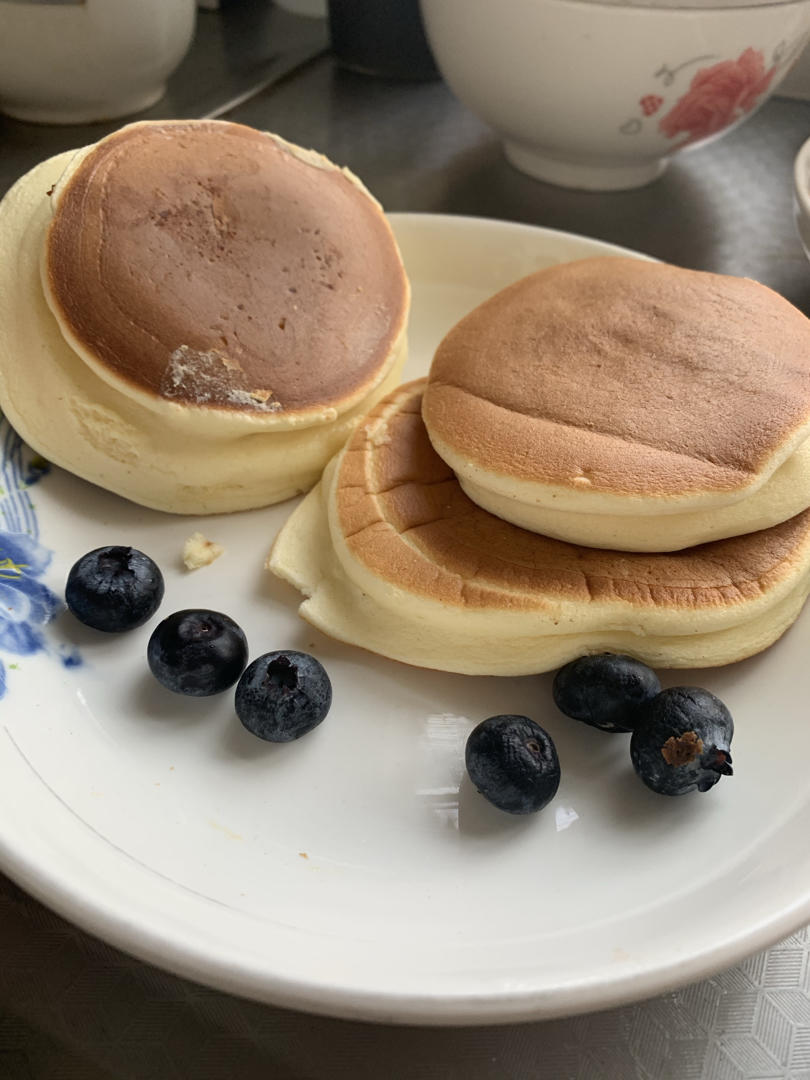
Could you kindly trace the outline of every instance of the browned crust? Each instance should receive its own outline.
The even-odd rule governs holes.
[[[299,411],[322,405],[337,406],[376,382],[403,327],[407,306],[407,282],[390,228],[375,201],[340,170],[308,163],[266,134],[238,124],[198,122],[134,124],[99,142],[67,181],[48,235],[46,269],[50,290],[61,317],[79,344],[114,374],[143,391],[181,402],[218,408]]]
[[[461,320],[441,342],[433,363],[423,413],[430,432],[443,444],[492,474],[569,487],[585,478],[591,491],[659,496],[699,491],[725,491],[747,486],[781,445],[810,421],[810,321],[782,297],[752,280],[701,272],[629,258],[603,257],[564,264],[537,272],[504,289]]]
[[[338,521],[352,555],[382,580],[416,595],[468,609],[537,610],[565,601],[583,604],[621,602],[641,608],[656,607],[699,612],[755,599],[789,575],[798,562],[804,562],[810,538],[810,510],[767,530],[668,554],[619,553],[577,546],[527,532],[487,513],[467,499],[448,466],[433,451],[420,415],[424,379],[402,386],[378,405],[351,438],[340,465],[336,488]]]

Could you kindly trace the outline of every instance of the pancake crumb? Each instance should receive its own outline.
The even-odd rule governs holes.
[[[375,447],[379,447],[391,443],[391,436],[386,422],[374,424],[366,427],[366,434],[368,442]]]
[[[183,549],[183,562],[188,570],[194,570],[210,564],[224,553],[224,549],[221,545],[209,540],[201,532],[195,532],[185,542]]]
[[[679,737],[671,736],[664,744],[661,749],[661,753],[667,764],[677,767],[691,763],[703,752],[704,744],[695,731],[687,731]]]

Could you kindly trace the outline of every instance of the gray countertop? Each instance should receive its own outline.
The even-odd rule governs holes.
[[[462,1030],[406,1029],[318,1018],[244,1001],[191,983],[132,959],[74,928],[0,876],[0,1076],[5,1080],[252,1080],[256,1078],[432,1080],[632,1080],[810,1080],[810,932],[801,930],[786,942],[706,981],[627,1008],[555,1022]],[[295,18],[257,1],[216,14],[202,13],[195,46],[164,99],[146,117],[224,115],[316,148],[360,175],[389,210],[441,212],[512,219],[566,230],[624,245],[682,265],[758,278],[810,314],[810,269],[794,230],[792,202],[792,161],[799,146],[810,134],[810,103],[776,98],[728,138],[679,157],[660,180],[636,192],[601,194],[568,191],[528,179],[507,165],[494,134],[459,104],[441,82],[410,83],[376,80],[339,70],[325,51],[327,39],[324,22]],[[43,157],[96,139],[115,125],[74,128],[33,127],[0,118],[0,192]]]

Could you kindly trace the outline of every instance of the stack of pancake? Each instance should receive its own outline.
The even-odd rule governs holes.
[[[547,671],[587,652],[622,651],[661,668],[713,666],[740,660],[770,646],[796,619],[810,587],[810,322],[784,299],[755,282],[631,259],[600,258],[559,265],[522,279],[485,302],[449,332],[435,355],[429,377],[394,390],[372,410],[277,537],[267,565],[305,594],[300,614],[332,636],[408,663],[458,672],[510,675]]]
[[[357,178],[319,155],[243,125],[214,121],[132,123],[84,150],[57,155],[30,171],[0,203],[0,406],[19,433],[40,454],[78,475],[148,507],[180,513],[224,512],[268,505],[310,488],[364,412],[397,383],[405,358],[409,287],[394,237],[381,208]]]

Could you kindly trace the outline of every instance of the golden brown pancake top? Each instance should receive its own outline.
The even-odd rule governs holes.
[[[777,293],[753,281],[628,258],[606,257],[575,261],[539,271],[500,291],[461,320],[441,342],[432,365],[423,413],[430,432],[451,449],[489,472],[519,479],[608,493],[662,496],[704,491],[730,491],[747,486],[784,442],[810,422],[810,320]]]
[[[375,379],[404,323],[408,288],[391,230],[376,202],[343,172],[306,161],[266,134],[241,125],[210,121],[134,124],[99,142],[79,165],[61,193],[47,243],[46,274],[61,317],[84,350],[136,388],[179,402],[228,409],[295,412],[325,404],[338,406]]]
[[[701,611],[752,600],[777,584],[805,560],[810,538],[810,510],[767,530],[667,554],[613,552],[574,545],[520,529],[484,511],[465,496],[451,470],[433,450],[420,414],[424,379],[400,387],[375,407],[351,438],[339,466],[336,488],[338,519],[351,553],[378,577],[403,590],[453,606],[520,610],[543,609],[562,600],[586,604],[620,601],[641,608],[657,607]]]

